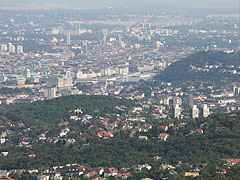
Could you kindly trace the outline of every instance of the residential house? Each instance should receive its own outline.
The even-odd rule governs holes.
[[[104,177],[106,177],[117,176],[118,172],[118,170],[116,168],[112,167],[110,168],[108,168],[104,173]]]
[[[201,129],[197,129],[193,132],[198,135],[203,134],[203,130]]]
[[[158,137],[160,140],[166,141],[169,136],[169,134],[165,133],[160,133]]]
[[[190,176],[195,177],[199,176],[199,173],[197,172],[185,172],[184,176],[186,177]]]
[[[187,125],[187,123],[182,123],[178,124],[178,128],[177,126],[178,129],[183,128],[185,128]]]
[[[70,132],[70,129],[66,127],[67,128],[62,129],[59,135],[60,137],[65,136]]]
[[[164,125],[160,125],[159,128],[165,131],[169,130],[168,129],[168,126]]]
[[[1,156],[3,156],[3,157],[8,155],[8,152],[6,151],[2,152],[1,151]]]
[[[146,136],[139,136],[139,140],[148,140],[148,137]]]
[[[0,144],[4,144],[6,141],[6,139],[4,138],[0,138]]]

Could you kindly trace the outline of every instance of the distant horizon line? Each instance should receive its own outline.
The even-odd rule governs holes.
[[[106,9],[117,8],[130,9],[149,10],[149,7],[138,7],[140,8],[132,7],[128,7],[121,5],[111,5],[98,7],[80,6],[80,5],[73,7],[74,6],[62,5],[54,3],[35,4],[30,3],[26,4],[1,4],[0,2],[0,10],[55,10],[59,9],[60,10],[81,10],[92,9],[90,10],[97,9]],[[205,9],[203,8],[212,9],[230,9],[234,10],[235,9],[239,9],[238,7],[228,6],[224,6],[206,7],[200,6],[202,7],[197,6],[199,7],[184,8],[182,7],[177,9],[177,10],[181,10],[192,9],[192,8],[197,9]],[[167,9],[172,11],[176,8],[171,8]]]

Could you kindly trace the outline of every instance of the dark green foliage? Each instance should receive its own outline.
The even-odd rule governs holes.
[[[69,111],[79,108],[83,110],[85,114],[96,115],[103,113],[115,113],[119,112],[113,107],[119,105],[133,105],[133,102],[125,100],[117,99],[112,97],[102,96],[87,96],[84,95],[80,96],[72,96],[57,98],[52,100],[48,100],[36,102],[17,108],[8,109],[7,111],[4,111],[0,114],[8,118],[9,121],[16,122],[23,122],[27,126],[35,126],[33,125],[48,126],[55,125],[60,122],[65,120],[69,120]],[[94,112],[98,110],[99,113]]]
[[[240,112],[235,112],[237,115],[231,116],[228,114],[218,114],[212,115],[206,119],[203,118],[195,120],[183,120],[188,123],[186,128],[179,129],[169,128],[168,132],[170,135],[166,142],[161,141],[156,137],[163,131],[157,127],[160,125],[154,125],[152,129],[147,132],[137,132],[136,137],[129,137],[130,130],[117,130],[114,134],[114,138],[104,139],[96,136],[96,130],[90,130],[88,125],[70,121],[69,127],[72,131],[64,138],[73,138],[77,141],[69,147],[64,144],[43,141],[39,141],[36,136],[48,129],[47,137],[57,136],[60,129],[57,124],[63,120],[69,120],[70,110],[81,108],[87,114],[94,116],[101,116],[107,113],[113,114],[118,113],[124,118],[124,114],[113,107],[119,105],[124,105],[129,108],[135,105],[134,102],[121,99],[116,99],[112,97],[98,96],[69,96],[46,101],[37,102],[17,108],[9,109],[3,112],[1,117],[3,122],[7,121],[18,122],[24,122],[26,127],[33,126],[37,126],[37,128],[26,133],[23,128],[11,127],[13,133],[8,137],[11,143],[6,143],[1,150],[10,152],[8,156],[0,158],[0,169],[31,169],[38,168],[43,169],[49,167],[68,164],[69,163],[76,163],[93,167],[114,167],[118,168],[127,167],[131,168],[136,164],[151,164],[154,168],[150,171],[142,172],[135,175],[131,179],[138,179],[144,177],[148,177],[156,179],[165,177],[169,175],[167,171],[159,170],[161,163],[167,163],[175,165],[180,161],[183,163],[208,163],[210,167],[201,172],[206,179],[213,179],[217,177],[215,173],[217,166],[223,164],[226,158],[240,158],[240,135],[239,131],[240,121]],[[21,140],[24,133],[33,139],[30,140],[31,147],[20,147],[16,146]],[[169,177],[171,179],[184,179],[184,174],[189,168],[177,169],[178,175]],[[204,133],[200,135],[193,134],[189,134],[190,130],[194,130],[200,127],[200,124],[205,124],[202,129]],[[238,178],[237,168],[234,167],[228,174],[229,178]],[[149,139],[145,141],[138,140],[138,135],[146,135]],[[159,161],[153,161],[153,156],[160,156],[163,158]],[[217,131],[215,127],[224,127],[224,129]],[[35,158],[28,157],[29,154],[36,154]],[[92,123],[98,124],[97,118]],[[79,136],[79,131],[83,132],[83,135]],[[24,177],[28,178],[28,174],[24,174]],[[178,120],[173,123],[177,126]],[[7,120],[3,116],[8,118]]]
[[[155,77],[156,80],[168,82],[183,81],[218,81],[235,81],[239,80],[239,75],[233,74],[232,74],[228,72],[223,73],[224,70],[232,70],[229,66],[233,65],[236,67],[235,68],[240,65],[240,54],[238,53],[229,54],[222,52],[214,52],[210,51],[204,52],[206,51],[201,51],[194,54],[193,54],[186,58],[171,64],[166,70]],[[205,67],[206,64],[211,65],[217,65],[221,64],[222,65],[218,68],[214,69],[214,68],[209,69],[209,71],[192,71],[190,68],[191,65],[197,67],[201,67],[201,68]]]

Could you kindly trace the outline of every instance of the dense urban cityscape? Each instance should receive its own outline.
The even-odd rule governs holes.
[[[232,179],[240,177],[238,173],[234,178],[234,168],[239,169],[240,155],[239,149],[234,151],[239,145],[239,135],[233,134],[239,132],[240,88],[240,65],[239,12],[228,10],[203,12],[203,10],[146,12],[140,13],[111,7],[106,9],[54,10],[0,10],[0,153],[0,179],[38,179],[42,180],[55,179],[143,179],[177,179],[207,177],[211,179],[207,167],[212,167],[204,159],[198,160],[176,158],[177,154],[170,149],[159,150],[159,154],[154,151],[159,142],[162,147],[165,143],[176,144],[182,136],[197,142],[202,136],[224,136],[229,131],[235,142],[231,158],[221,155],[217,158],[223,159],[215,173],[221,179]],[[125,137],[127,145],[136,143],[135,150],[145,143],[148,150],[138,150],[139,155],[126,155],[129,159],[120,156],[125,153],[111,155],[115,160],[106,158],[102,151],[95,152],[94,148],[105,148],[109,151],[108,146],[122,147],[113,140],[121,142]],[[52,153],[57,146],[56,154],[60,159],[56,160]],[[73,159],[68,153],[81,153]],[[231,119],[227,124],[223,118]],[[100,158],[99,162],[95,162],[94,158]],[[116,156],[124,160],[116,160]],[[60,157],[62,152],[66,157]],[[104,155],[105,160],[101,160]]]

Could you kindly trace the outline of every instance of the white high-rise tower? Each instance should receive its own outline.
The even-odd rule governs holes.
[[[68,46],[71,45],[71,33],[72,32],[68,31],[67,36],[67,44]]]

